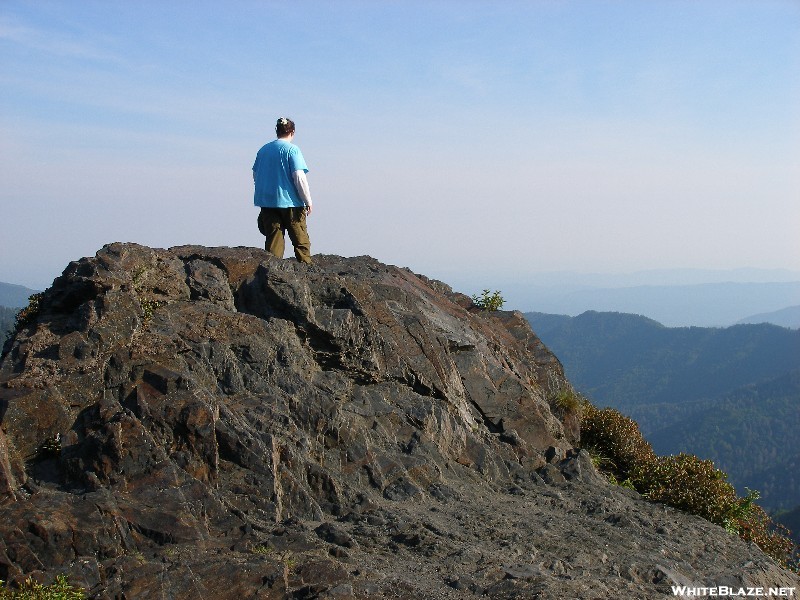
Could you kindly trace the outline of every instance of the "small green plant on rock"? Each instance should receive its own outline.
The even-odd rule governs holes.
[[[292,571],[297,567],[299,563],[298,556],[292,551],[287,549],[283,551],[277,552],[271,550],[264,555],[277,558],[283,565],[287,572]]]
[[[501,309],[505,302],[500,292],[498,291],[492,292],[488,289],[484,289],[480,295],[474,295],[471,297],[474,304],[479,308],[486,311],[496,311]]]
[[[140,265],[135,271],[132,276],[132,281],[135,288],[139,288],[138,287],[147,271],[149,270],[149,267],[145,265]]]
[[[599,471],[601,471],[607,474],[610,479],[610,471],[614,466],[613,461],[592,446],[588,446],[584,444],[584,448],[589,453],[590,459],[594,467]]]
[[[43,585],[31,579],[26,580],[19,588],[15,589],[7,588],[1,580],[0,583],[0,600],[83,600],[87,597],[82,589],[69,585],[66,575],[58,575],[53,583],[49,585]]]
[[[255,546],[251,548],[252,553],[265,556],[270,556],[275,553],[274,549],[269,546],[261,544]]]
[[[554,398],[555,406],[564,414],[581,414],[584,402],[581,396],[573,390],[569,389],[561,389]]]
[[[614,474],[609,474],[608,477],[610,483],[627,489],[636,490],[636,489],[633,483],[630,479],[626,479],[621,481],[617,480],[613,475]]]
[[[142,300],[141,304],[143,312],[144,321],[149,322],[152,318],[156,310],[167,303],[165,301],[153,300]]]

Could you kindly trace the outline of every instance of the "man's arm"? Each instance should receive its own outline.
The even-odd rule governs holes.
[[[294,184],[301,199],[304,203],[307,209],[307,214],[310,215],[312,211],[312,203],[309,185],[304,170],[296,170],[293,174]]]

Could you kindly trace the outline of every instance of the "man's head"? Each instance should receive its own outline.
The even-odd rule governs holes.
[[[282,138],[287,137],[295,133],[295,125],[293,121],[284,117],[282,117],[277,120],[276,127],[276,134],[278,138]]]

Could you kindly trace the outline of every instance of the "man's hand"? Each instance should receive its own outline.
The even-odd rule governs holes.
[[[308,205],[304,208],[306,208],[306,216],[310,216],[310,215],[312,212],[312,205]]]

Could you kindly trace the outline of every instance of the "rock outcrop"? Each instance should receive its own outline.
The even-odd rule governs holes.
[[[605,483],[579,446],[577,420],[556,405],[559,392],[569,387],[560,365],[517,312],[485,313],[443,284],[367,258],[316,257],[314,267],[274,258],[257,249],[184,246],[165,250],[113,243],[93,257],[71,263],[41,299],[38,311],[7,345],[0,371],[0,579],[13,581],[33,576],[45,582],[62,572],[97,598],[547,598],[665,597],[673,585],[798,586],[798,579],[752,547],[705,521],[644,501],[634,493]]]

